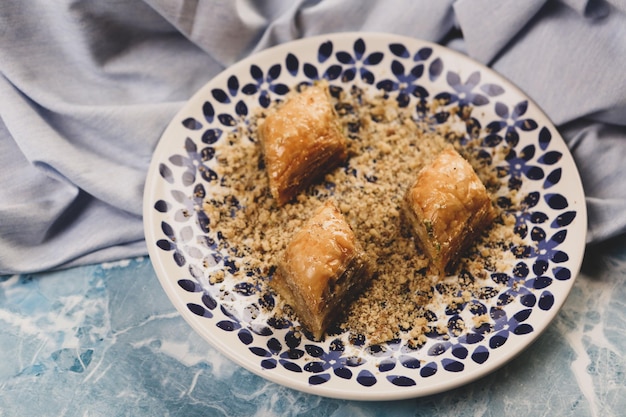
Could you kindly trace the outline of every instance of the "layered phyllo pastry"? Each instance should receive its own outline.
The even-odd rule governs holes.
[[[269,114],[259,128],[259,136],[263,149],[265,164],[269,178],[269,185],[272,196],[276,199],[279,206],[288,202],[309,185],[342,163],[347,157],[347,140],[344,135],[337,115],[330,98],[327,87],[323,85],[314,85],[293,96],[273,113]]]
[[[315,340],[323,339],[326,328],[343,313],[351,301],[359,294],[372,277],[372,266],[349,224],[333,202],[327,200],[290,240],[271,282],[272,287],[292,308],[302,326],[310,332]]]
[[[446,148],[427,166],[418,173],[415,181],[405,194],[405,206],[407,215],[418,243],[431,260],[433,265],[440,274],[445,274],[453,268],[459,257],[484,230],[492,224],[496,214],[487,191],[485,187],[469,163],[454,149]]]

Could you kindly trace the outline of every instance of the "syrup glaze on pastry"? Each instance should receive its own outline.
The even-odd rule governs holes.
[[[461,254],[485,228],[491,224],[496,216],[486,189],[469,163],[452,147],[444,149],[431,163],[418,173],[415,183],[406,191],[405,198],[407,216],[421,247],[430,258],[434,267],[443,275],[452,268]]]
[[[342,163],[347,157],[347,140],[343,134],[339,120],[330,99],[327,87],[320,85],[314,85],[293,96],[277,110],[266,118],[257,131],[262,144],[271,193],[280,207],[291,200],[306,187]]]
[[[356,297],[371,278],[371,266],[363,250],[350,226],[332,201],[326,201],[294,236],[288,245],[271,284],[293,309],[299,320],[313,335],[316,340],[322,339],[326,329],[343,311],[350,301]]]

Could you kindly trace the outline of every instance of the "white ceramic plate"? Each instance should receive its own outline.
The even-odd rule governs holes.
[[[587,222],[584,196],[579,175],[564,141],[542,111],[516,87],[491,70],[458,53],[432,43],[389,34],[343,33],[305,39],[274,47],[250,57],[223,71],[194,95],[167,127],[154,153],[145,188],[144,221],[149,253],[160,281],[169,298],[193,329],[230,359],[264,378],[302,391],[330,397],[364,400],[386,400],[422,396],[444,391],[475,380],[507,362],[537,338],[555,316],[570,291],[582,261]],[[223,189],[212,167],[216,144],[260,106],[265,107],[297,85],[325,78],[331,85],[345,89],[354,84],[366,90],[382,88],[399,97],[403,105],[416,106],[419,98],[445,100],[440,116],[445,119],[446,109],[472,108],[470,123],[481,128],[482,143],[486,149],[508,143],[514,150],[499,168],[504,186],[519,186],[524,196],[524,208],[516,213],[517,229],[526,243],[516,248],[517,258],[511,268],[490,275],[505,288],[496,297],[475,300],[490,316],[490,325],[467,329],[461,336],[431,337],[423,347],[414,351],[398,341],[374,348],[333,343],[335,336],[318,343],[295,335],[277,323],[250,326],[248,310],[260,303],[255,289],[237,283],[228,272],[234,266],[228,255],[220,252],[213,243],[219,230],[207,230],[206,217],[200,209],[203,198]],[[210,285],[205,260],[209,259],[227,273],[223,284]],[[227,307],[221,304],[218,287],[226,286],[232,297]]]

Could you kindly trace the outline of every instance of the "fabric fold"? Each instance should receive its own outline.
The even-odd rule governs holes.
[[[530,0],[526,1],[506,0],[497,2],[486,0],[459,0],[453,5],[459,24],[462,29],[468,55],[483,63],[487,64],[520,32],[545,4],[546,0]]]
[[[39,271],[146,254],[142,221],[143,186],[153,150],[171,118],[197,90],[226,67],[255,52],[294,39],[327,33],[350,31],[388,32],[442,43],[487,64],[517,85],[547,113],[571,148],[588,195],[590,244],[626,233],[626,167],[620,159],[626,152],[626,4],[625,0],[539,0],[490,2],[486,0],[405,1],[401,0],[298,0],[293,2],[260,0],[136,0],[103,2],[96,0],[34,0],[28,4],[18,0],[4,0],[0,12],[0,207],[0,274]]]
[[[571,150],[581,177],[586,197],[588,212],[588,232],[587,241],[591,243],[601,242],[626,233],[626,169],[623,161],[626,148],[626,126],[620,126],[585,120],[581,120],[560,128],[563,136]]]

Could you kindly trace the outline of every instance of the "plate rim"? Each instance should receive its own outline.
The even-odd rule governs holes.
[[[493,372],[512,361],[535,342],[551,325],[567,299],[580,272],[584,255],[588,230],[588,216],[584,190],[579,172],[569,148],[557,128],[541,107],[519,87],[503,75],[482,63],[460,52],[443,45],[409,36],[383,32],[359,32],[351,31],[329,33],[297,39],[258,51],[234,63],[211,78],[184,102],[167,124],[153,149],[143,191],[143,205],[142,209],[144,231],[149,257],[161,286],[176,309],[187,323],[211,346],[239,366],[265,379],[289,388],[316,395],[339,399],[367,401],[395,400],[422,397],[451,390],[470,383]],[[358,390],[338,391],[334,387],[325,385],[312,385],[302,380],[293,379],[286,382],[283,375],[262,368],[248,356],[242,357],[229,347],[228,338],[210,337],[209,326],[202,326],[189,310],[184,308],[184,301],[181,294],[174,291],[170,288],[172,277],[167,274],[167,268],[154,243],[158,238],[155,234],[155,225],[151,222],[154,201],[150,200],[151,192],[158,183],[157,179],[158,165],[163,160],[158,158],[159,152],[166,148],[164,143],[175,122],[181,119],[193,102],[207,96],[211,86],[220,85],[218,82],[231,74],[234,67],[244,67],[255,62],[261,56],[274,54],[289,47],[295,50],[300,46],[307,43],[321,43],[327,40],[369,38],[382,38],[412,44],[416,43],[453,55],[458,59],[470,62],[481,71],[485,71],[502,82],[507,90],[525,98],[537,113],[541,115],[558,134],[557,140],[562,141],[573,166],[576,177],[576,184],[583,200],[577,209],[580,214],[578,221],[584,223],[579,226],[583,232],[582,243],[575,254],[577,261],[571,268],[572,276],[567,291],[549,311],[543,327],[524,339],[524,343],[519,343],[502,354],[490,358],[490,363],[467,372],[448,381],[435,384],[417,385],[413,387],[397,387],[394,391],[370,389],[360,392]],[[173,297],[178,303],[172,302]]]

